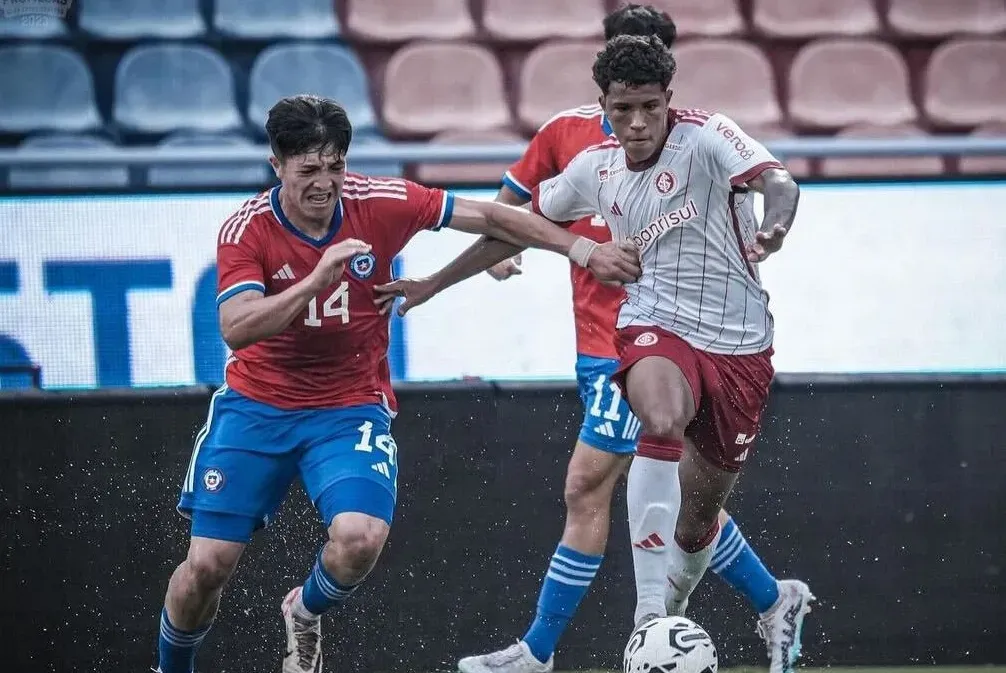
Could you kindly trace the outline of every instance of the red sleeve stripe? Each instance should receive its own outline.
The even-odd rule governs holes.
[[[757,164],[740,174],[731,178],[730,181],[731,185],[736,186],[747,182],[755,178],[767,169],[773,168],[784,169],[783,165],[776,161],[768,161]]]
[[[239,211],[226,220],[221,229],[218,236],[218,244],[237,244],[251,220],[257,215],[270,210],[271,206],[267,197],[256,197],[243,205]]]

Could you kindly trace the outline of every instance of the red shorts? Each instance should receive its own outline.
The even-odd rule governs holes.
[[[774,371],[771,363],[772,349],[749,355],[730,355],[710,353],[695,348],[676,335],[657,327],[630,326],[617,331],[615,339],[620,358],[619,370],[611,379],[621,387],[627,400],[631,401],[625,389],[625,378],[628,371],[639,360],[651,356],[663,357],[672,361],[681,369],[691,388],[697,413],[685,433],[694,442],[700,454],[715,465],[727,471],[739,471],[750,454],[767,398]],[[680,458],[680,447],[670,446],[658,437],[642,435],[637,450],[637,454],[667,460]]]

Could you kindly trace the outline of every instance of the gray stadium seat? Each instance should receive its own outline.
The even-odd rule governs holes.
[[[82,0],[79,15],[79,25],[81,30],[94,36],[111,40],[130,40],[147,37],[169,39],[181,39],[202,36],[206,31],[206,25],[200,10],[200,0],[103,0]]]
[[[13,189],[122,188],[129,185],[129,175],[127,167],[105,166],[95,167],[79,166],[78,167],[36,168],[11,168],[8,177],[9,187]],[[64,134],[53,134],[30,137],[23,141],[18,149],[46,150],[51,149],[88,149],[97,150],[114,147],[114,143],[102,138]]]
[[[201,164],[197,166],[150,166],[147,177],[147,182],[150,186],[161,187],[234,186],[263,186],[272,182],[275,175],[264,160],[260,166],[239,166],[231,164]],[[171,135],[163,139],[158,145],[162,147],[185,148],[185,147],[198,148],[250,146],[254,144],[248,139],[240,135],[195,133],[182,131]]]
[[[332,0],[286,0],[280,3],[273,0],[216,0],[214,7],[213,24],[217,31],[231,38],[252,39],[272,39],[295,38],[303,39],[330,38],[340,34],[340,26]]]
[[[55,16],[36,16],[27,17],[19,16],[0,18],[0,38],[7,39],[31,39],[35,40],[59,38],[66,36],[68,32],[64,20]]]
[[[269,109],[282,97],[298,94],[314,94],[334,99],[345,107],[355,130],[361,133],[376,128],[377,120],[370,100],[366,74],[361,63],[348,48],[324,44],[281,44],[269,47],[258,56],[251,70],[249,87],[250,91],[247,115],[249,121],[258,131],[263,133]]]
[[[0,48],[0,132],[13,133],[26,133],[38,130],[87,131],[101,128],[102,122],[95,100],[92,75],[85,61],[73,50],[60,46],[27,44]]]
[[[215,51],[202,45],[164,44],[137,47],[128,52],[120,62],[115,77],[115,98],[113,108],[113,120],[128,131],[142,133],[162,133],[183,129],[213,132],[236,130],[243,124],[236,106],[233,76],[228,63]]]

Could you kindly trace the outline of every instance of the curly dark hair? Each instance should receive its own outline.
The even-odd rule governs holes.
[[[616,36],[623,35],[657,36],[667,48],[671,47],[677,37],[677,26],[668,14],[649,5],[642,5],[629,3],[608,14],[603,21],[605,41],[610,40]]]
[[[333,149],[338,155],[347,152],[352,138],[352,126],[344,108],[332,100],[314,95],[301,94],[280,99],[269,111],[266,128],[271,148],[275,156],[282,161],[292,156]]]
[[[676,70],[676,63],[671,53],[657,36],[620,35],[609,40],[602,51],[598,53],[597,58],[593,66],[593,78],[604,94],[608,93],[610,86],[613,82],[620,82],[628,86],[639,86],[657,83],[666,89],[670,83]]]

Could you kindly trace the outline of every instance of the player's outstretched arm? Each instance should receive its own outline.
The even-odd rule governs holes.
[[[267,296],[256,290],[248,290],[226,300],[219,307],[219,318],[222,337],[231,350],[235,351],[281,333],[305,309],[312,298],[340,278],[345,269],[345,262],[357,254],[369,252],[371,245],[355,239],[348,239],[327,249],[312,272],[302,280],[278,294]]]
[[[779,251],[795,219],[800,193],[800,189],[789,172],[779,168],[769,168],[748,182],[751,188],[764,194],[765,198],[764,218],[760,230],[756,235],[756,240],[747,249],[749,262],[762,262],[771,254]]]

